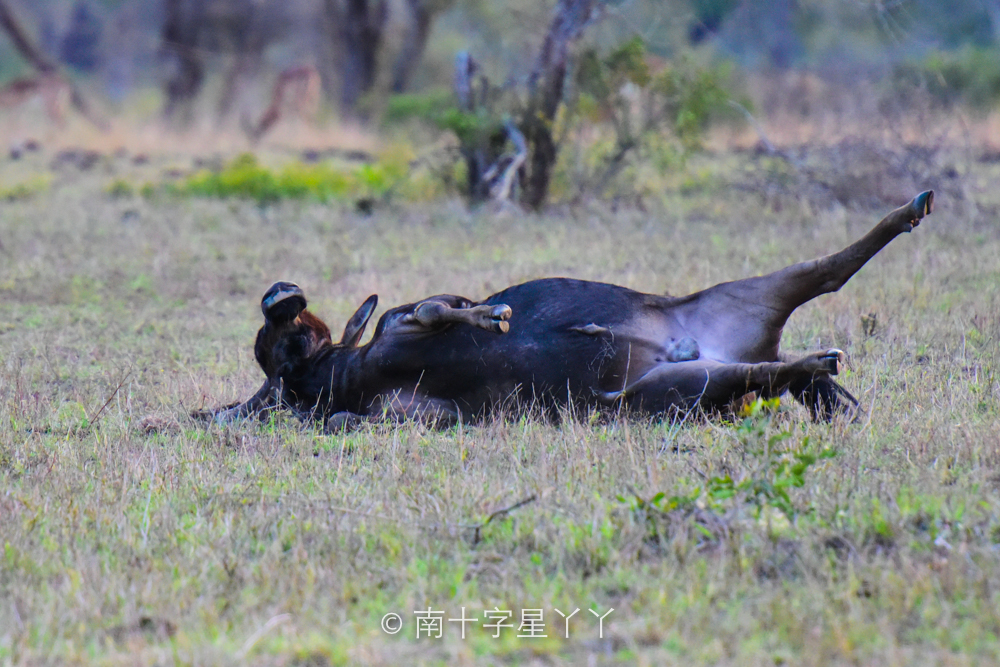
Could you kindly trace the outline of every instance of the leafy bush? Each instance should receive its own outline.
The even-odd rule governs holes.
[[[451,92],[446,90],[438,90],[424,93],[405,93],[393,95],[388,99],[382,120],[387,124],[401,123],[413,119],[418,119],[435,123],[442,111],[454,107],[454,98]]]
[[[556,147],[573,139],[587,143],[557,166],[557,176],[552,186],[558,195],[574,196],[586,190],[601,193],[635,155],[649,152],[656,162],[672,169],[682,162],[683,156],[700,148],[705,131],[713,120],[729,113],[731,70],[727,64],[700,66],[683,59],[654,72],[645,42],[637,36],[605,54],[593,49],[582,52],[576,60],[573,86],[568,101],[547,130],[551,131]],[[473,112],[459,110],[453,97],[442,92],[397,95],[388,102],[385,122],[396,123],[416,118],[455,135],[465,156],[478,152],[489,157],[484,164],[490,164],[503,153],[509,134],[504,123],[513,122],[530,141],[532,123],[531,108],[507,89],[485,86],[477,93],[482,99]],[[567,159],[576,173],[569,175],[558,174],[560,168],[565,169]]]
[[[600,196],[614,180],[626,172],[628,166],[641,156],[659,165],[662,171],[676,169],[690,153],[699,150],[706,130],[714,120],[733,113],[729,103],[733,96],[730,90],[731,71],[727,64],[701,66],[683,58],[655,72],[651,68],[645,44],[640,38],[633,38],[603,57],[594,50],[582,53],[576,72],[576,94],[567,123],[568,135],[590,144],[577,146],[577,158],[571,168],[576,172],[565,179],[576,184],[579,192],[590,191]],[[596,134],[579,130],[593,127],[604,128]],[[637,181],[630,176],[628,181],[634,185]]]
[[[637,36],[601,59],[594,50],[581,55],[576,79],[579,93],[576,109],[586,120],[595,121],[605,119],[614,127],[620,144],[640,142],[644,133],[667,132],[673,134],[687,150],[698,149],[704,131],[712,119],[723,113],[728,113],[731,72],[729,65],[724,63],[716,66],[699,66],[689,60],[681,59],[654,73],[650,70],[645,43]]]
[[[729,103],[731,96],[728,82],[731,76],[730,65],[724,64],[714,67],[701,68],[682,61],[678,66],[667,69],[652,82],[653,89],[663,98],[665,115],[674,134],[687,151],[700,148],[704,132],[714,118],[730,113]],[[743,106],[750,107],[749,101],[742,100]]]
[[[126,198],[132,196],[135,192],[135,187],[127,180],[120,178],[113,180],[105,189],[106,194],[114,198]]]
[[[441,130],[453,132],[462,146],[474,145],[486,138],[501,131],[503,120],[499,115],[492,114],[480,108],[474,113],[462,111],[456,106],[454,97],[450,92],[437,91],[428,93],[399,94],[390,98],[383,119],[386,124],[398,123],[415,119],[431,124]]]

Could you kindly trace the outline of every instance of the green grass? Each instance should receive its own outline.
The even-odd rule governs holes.
[[[784,333],[789,351],[841,346],[852,361],[844,382],[866,408],[859,424],[814,425],[794,402],[736,423],[544,422],[528,419],[432,431],[415,424],[373,426],[346,436],[322,436],[284,416],[269,424],[207,429],[185,418],[190,410],[246,398],[261,381],[252,353],[262,291],[277,279],[293,279],[306,289],[313,309],[337,330],[366,296],[378,292],[382,309],[442,291],[477,298],[524,279],[564,274],[677,295],[836,250],[864,233],[885,211],[813,206],[805,197],[763,208],[755,195],[722,187],[668,189],[643,213],[594,205],[540,216],[467,212],[459,202],[387,207],[366,218],[341,205],[289,200],[264,208],[240,199],[139,198],[112,186],[125,172],[84,175],[0,208],[0,664],[729,664],[986,664],[1000,661],[1000,512],[998,364],[1000,244],[988,171],[967,175],[970,198],[958,207],[945,195],[925,224],[887,247],[844,288],[798,310]],[[527,640],[470,626],[466,640],[446,621],[443,639],[416,639],[414,611],[430,607],[452,618],[495,609],[543,609],[548,638]],[[691,165],[706,183],[731,155]],[[379,621],[388,611],[402,615],[403,631],[384,634]],[[567,641],[556,609],[577,612]],[[593,614],[613,608],[599,640]],[[156,433],[141,428],[150,415],[160,421]],[[876,312],[874,332],[861,321]]]

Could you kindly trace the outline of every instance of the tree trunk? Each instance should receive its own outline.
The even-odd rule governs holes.
[[[217,112],[218,120],[225,120],[230,114],[238,96],[242,85],[247,81],[259,75],[267,42],[260,16],[260,5],[251,2],[238,19],[231,22],[229,28],[231,48],[235,57],[225,71]]]
[[[41,74],[55,73],[57,69],[54,63],[52,62],[38,50],[23,27],[18,21],[8,6],[5,0],[0,0],[0,26],[6,31],[20,54]]]
[[[495,156],[488,156],[478,137],[470,139],[460,137],[460,151],[466,164],[467,195],[472,202],[479,202],[485,199],[487,189],[482,186],[482,175]],[[475,77],[478,71],[478,65],[468,52],[462,51],[457,54],[455,63],[454,88],[459,110],[466,113],[474,113],[477,105],[473,87]]]
[[[471,131],[460,136],[460,150],[467,167],[467,192],[470,202],[477,204],[492,200],[496,202],[507,203],[516,199],[516,187],[528,156],[528,145],[524,135],[511,119],[507,119],[500,125]],[[475,90],[479,68],[474,59],[466,52],[461,52],[457,55],[454,85],[459,110],[469,114],[479,114],[490,99],[491,92],[488,80],[483,76],[478,76],[479,90]],[[513,152],[504,152],[509,143],[513,148]],[[484,115],[491,115],[488,107]]]
[[[375,86],[377,75],[377,59],[388,14],[388,0],[374,0],[370,5],[369,0],[325,0],[328,20],[331,24],[331,37],[339,42],[341,62],[340,105],[343,112],[348,115],[358,115],[357,105],[361,97]]]
[[[533,69],[528,80],[528,106],[521,123],[522,130],[530,148],[530,156],[524,176],[522,202],[532,209],[539,209],[546,200],[554,166],[558,155],[558,149],[551,131],[559,108],[562,102],[570,48],[579,38],[594,16],[595,11],[606,0],[560,0]]]
[[[432,12],[429,6],[429,0],[407,0],[407,4],[410,10],[411,23],[402,47],[393,68],[392,93],[402,93],[406,91],[413,74],[425,50],[432,24]]]
[[[190,118],[190,106],[199,93],[204,82],[204,66],[198,46],[199,29],[202,23],[203,0],[165,0],[165,19],[161,34],[161,53],[172,60],[172,71],[165,83],[165,97],[164,116],[169,120],[175,119],[179,111],[183,114],[182,122],[186,123]],[[185,4],[190,11],[185,12]]]
[[[552,172],[558,156],[558,150],[551,131],[551,123],[541,118],[532,118],[526,125],[524,134],[527,141],[532,148],[530,160],[526,163],[527,167],[522,184],[523,191],[522,201],[527,207],[537,210],[541,208],[547,198]]]
[[[474,203],[492,199],[507,199],[514,196],[511,180],[516,173],[520,184],[520,202],[529,208],[538,209],[545,203],[558,153],[558,147],[552,131],[559,108],[562,103],[570,49],[594,16],[595,12],[607,0],[560,0],[527,83],[527,105],[519,111],[516,124],[507,122],[486,132],[475,132],[460,137],[461,151],[467,165],[469,198]],[[478,66],[466,52],[457,55],[454,85],[459,109],[466,113],[483,117],[495,116],[492,109],[484,108],[491,96],[488,82],[481,76],[478,100],[475,87]],[[513,152],[503,153],[508,141],[514,148]]]

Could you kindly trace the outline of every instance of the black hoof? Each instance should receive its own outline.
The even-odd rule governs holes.
[[[834,348],[829,350],[823,355],[822,359],[826,366],[827,370],[830,375],[839,375],[842,366],[846,360],[846,356],[843,351]]]
[[[496,320],[508,320],[512,315],[512,309],[505,304],[498,304],[491,309],[490,314],[491,319]]]
[[[266,319],[277,321],[284,321],[294,319],[306,308],[307,303],[303,292],[299,286],[290,282],[277,282],[266,291],[261,302],[262,312]]]
[[[490,317],[491,321],[490,326],[491,330],[495,333],[504,334],[508,332],[510,327],[508,320],[512,315],[512,309],[505,304],[500,304],[493,307],[490,312]]]
[[[930,190],[917,195],[912,202],[912,206],[917,217],[918,220],[930,214],[933,210],[934,192]]]

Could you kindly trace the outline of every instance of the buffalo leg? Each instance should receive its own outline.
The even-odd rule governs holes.
[[[335,413],[326,419],[324,425],[324,433],[331,434],[355,431],[367,423],[381,421],[400,422],[410,419],[432,427],[445,428],[455,425],[460,420],[460,415],[452,402],[433,399],[401,399],[401,393],[377,401],[373,404],[374,412],[365,415],[349,412],[341,412]]]
[[[455,308],[441,301],[435,300],[426,300],[417,304],[412,313],[406,316],[401,320],[401,324],[414,324],[427,329],[437,329],[452,323],[462,323],[499,334],[506,333],[509,329],[508,320],[512,313],[511,308],[505,304],[472,306],[467,308]]]
[[[210,420],[220,425],[232,423],[250,417],[256,417],[263,420],[273,411],[279,407],[278,391],[272,384],[270,380],[265,380],[259,390],[245,402],[227,406],[213,410],[205,410],[192,413],[192,417],[197,419]]]
[[[694,295],[673,310],[680,324],[699,343],[703,356],[731,362],[762,362],[776,359],[782,329],[791,313],[799,306],[823,294],[839,290],[862,266],[897,236],[915,228],[923,217],[932,211],[933,192],[929,191],[920,194],[908,204],[891,212],[861,239],[841,251],[828,256],[796,264],[767,275],[717,285]]]
[[[367,407],[365,419],[386,419],[392,421],[403,421],[409,419],[437,427],[448,427],[460,421],[461,415],[454,401],[424,396],[419,388],[413,389],[403,389],[380,395]]]
[[[736,363],[724,363],[708,360],[661,364],[621,391],[601,394],[602,401],[610,403],[622,400],[629,406],[648,412],[659,412],[672,408],[689,409],[698,406],[708,409],[719,408],[739,397],[754,391],[778,396],[795,383],[805,383],[837,374],[844,357],[840,350],[831,349],[826,351],[814,353],[792,362]]]

